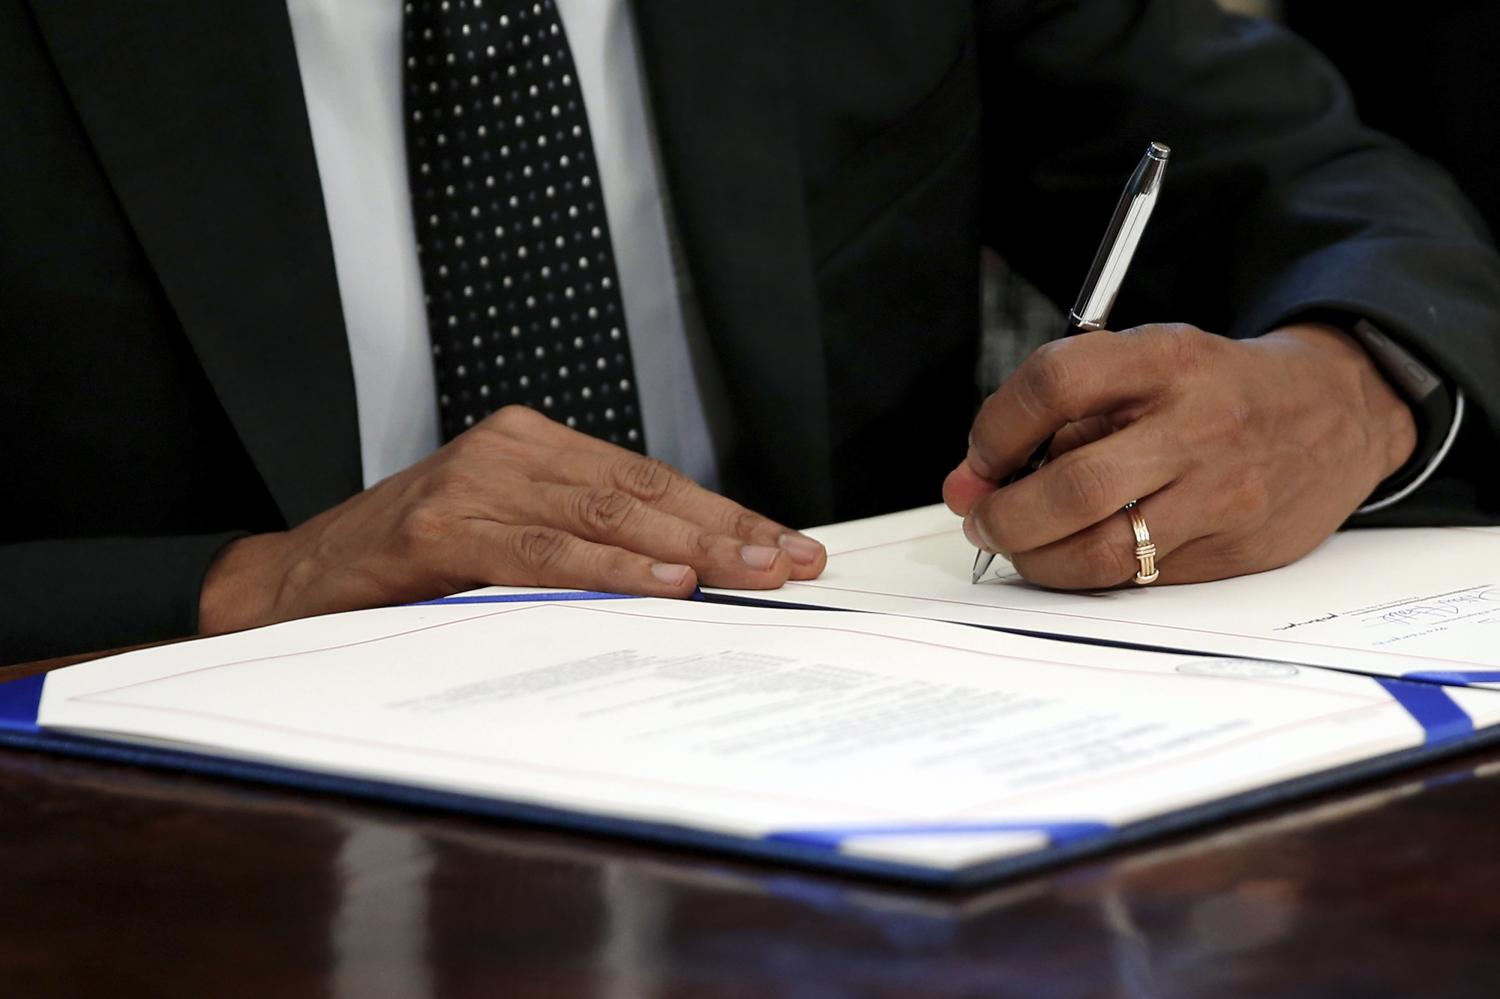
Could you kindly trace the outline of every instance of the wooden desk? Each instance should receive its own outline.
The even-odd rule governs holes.
[[[72,996],[589,997],[623,999],[660,997],[1023,996],[1447,996],[1500,994],[1500,748],[982,891],[947,893],[915,890],[487,821],[25,753],[0,750],[0,996]]]

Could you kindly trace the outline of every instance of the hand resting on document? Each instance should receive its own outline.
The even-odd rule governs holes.
[[[1333,326],[1302,323],[1247,340],[1231,340],[1188,326],[1152,325],[1122,332],[1098,331],[1055,341],[1034,352],[983,406],[974,423],[967,457],[944,482],[944,500],[964,520],[964,530],[974,546],[1006,556],[1023,577],[1044,586],[1067,589],[1108,587],[1128,582],[1137,571],[1132,530],[1122,508],[1135,499],[1155,543],[1161,583],[1196,582],[1258,572],[1287,564],[1314,549],[1410,457],[1417,440],[1413,416],[1356,341]],[[1001,489],[997,484],[1052,433],[1056,434],[1050,461],[1033,474]]]
[[[827,561],[823,546],[700,487],[671,467],[569,429],[525,407],[509,407],[494,414],[424,460],[289,531],[251,536],[230,543],[210,566],[200,597],[200,631],[211,634],[316,614],[428,599],[483,585],[521,585],[587,589],[666,597],[689,596],[697,584],[758,589],[819,575]]]

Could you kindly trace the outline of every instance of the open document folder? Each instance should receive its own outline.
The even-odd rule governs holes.
[[[1017,871],[1500,736],[1500,692],[1380,678],[1293,665],[1159,653],[1044,640],[932,621],[839,612],[819,613],[643,599],[491,593],[432,604],[329,616],[118,656],[0,685],[0,739],[13,744],[220,772],[930,882],[968,882]]]
[[[1459,685],[1500,685],[1500,530],[1493,528],[1362,529],[1340,532],[1304,559],[1275,571],[1194,585],[1129,587],[1109,591],[1074,593],[1047,590],[1025,582],[1000,558],[993,573],[974,585],[969,579],[975,553],[961,532],[959,519],[940,505],[806,531],[828,546],[828,567],[818,579],[790,583],[776,591],[710,591],[759,602],[900,614],[1079,639],[1215,654],[1281,660]],[[1133,544],[1122,527],[1121,546]]]

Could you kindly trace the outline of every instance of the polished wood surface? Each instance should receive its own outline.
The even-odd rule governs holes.
[[[0,996],[320,996],[339,997],[516,996],[645,999],[660,997],[1021,996],[1492,996],[1500,993],[1500,749],[1493,749],[984,890],[949,892],[912,889],[470,818],[14,751],[0,751]]]

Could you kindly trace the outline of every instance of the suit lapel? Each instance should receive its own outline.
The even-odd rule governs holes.
[[[832,515],[826,385],[797,146],[789,51],[794,0],[637,0],[635,8],[663,161],[689,265],[702,302],[707,329],[729,384],[736,421],[735,450],[727,472],[737,495],[800,526],[824,522]]]
[[[323,203],[285,5],[275,0],[205,3],[188,0],[88,4],[57,0],[32,0],[37,19],[94,148],[223,406],[289,523],[295,524],[360,489],[361,475],[353,381]]]

